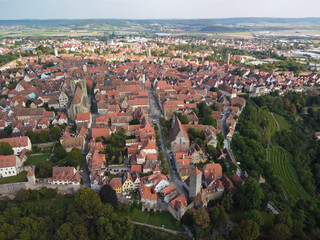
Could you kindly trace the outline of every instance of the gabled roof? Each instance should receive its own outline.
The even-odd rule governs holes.
[[[189,140],[189,139],[188,135],[186,131],[183,127],[180,121],[176,115],[175,118],[175,123],[172,129],[171,134],[171,141],[173,141],[177,136],[180,132],[182,132],[184,136],[187,139],[185,140]]]

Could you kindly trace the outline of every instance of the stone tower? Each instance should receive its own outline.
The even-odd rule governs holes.
[[[57,48],[54,48],[54,53],[57,58],[59,56]]]
[[[27,175],[28,182],[30,185],[34,185],[36,181],[35,178],[34,172],[30,169],[29,168]]]
[[[228,53],[227,58],[227,65],[231,64],[230,63],[230,56],[231,58],[230,53]]]
[[[202,174],[202,173],[197,167],[191,172],[190,176],[190,180],[189,197],[190,199],[194,199],[201,190]]]

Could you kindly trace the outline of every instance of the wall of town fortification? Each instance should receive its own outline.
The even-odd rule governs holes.
[[[84,186],[78,185],[54,185],[45,183],[41,183],[31,184],[28,182],[23,182],[21,183],[1,184],[0,187],[0,195],[8,196],[12,195],[16,195],[17,192],[21,189],[27,189],[38,190],[42,188],[42,187],[51,188],[57,188],[59,194],[73,194],[81,188]]]

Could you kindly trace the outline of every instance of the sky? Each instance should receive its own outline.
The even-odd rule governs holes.
[[[131,19],[179,19],[212,18],[247,17],[282,17],[280,18],[320,17],[320,0],[0,0],[0,19],[77,19],[102,18]]]

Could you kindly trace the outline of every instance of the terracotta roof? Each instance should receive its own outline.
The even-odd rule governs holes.
[[[157,200],[157,193],[155,192],[151,192],[154,191],[150,188],[152,187],[148,187],[142,182],[140,182],[138,187],[141,199],[144,200],[155,200],[153,201]]]
[[[189,139],[188,135],[186,131],[183,127],[180,121],[176,115],[175,119],[175,123],[171,131],[171,141],[173,141],[179,133],[181,131],[186,139],[186,140],[190,140]]]
[[[29,138],[26,136],[22,136],[24,137],[18,137],[8,138],[0,139],[0,142],[6,142],[10,144],[13,148],[18,147],[24,147],[28,146],[28,142]]]
[[[87,113],[77,113],[76,116],[76,121],[91,121],[91,113],[89,112]]]
[[[49,178],[49,180],[62,181],[66,181],[79,182],[80,180],[80,174],[76,171],[74,167],[53,167],[53,169],[52,178]]]
[[[172,208],[176,210],[179,209],[183,209],[188,206],[187,201],[187,200],[184,194],[181,195],[173,200],[172,200],[170,204],[171,204]]]
[[[29,168],[27,175],[27,177],[34,176],[34,172]]]
[[[16,167],[16,156],[14,155],[8,155],[6,156],[0,155],[0,168],[12,167]]]
[[[114,189],[116,188],[120,188],[122,187],[122,183],[121,178],[114,178],[110,181],[109,185]]]
[[[223,177],[222,176],[222,168],[220,164],[216,163],[215,164],[211,163],[213,164],[206,164],[203,168],[204,173],[205,177],[210,176],[208,175],[213,174],[215,175],[219,178]]]

